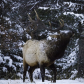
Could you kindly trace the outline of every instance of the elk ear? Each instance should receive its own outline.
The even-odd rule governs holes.
[[[30,22],[34,22],[33,21],[29,14],[27,12],[28,17]]]
[[[35,9],[34,10],[34,11],[38,20],[41,20],[38,15]]]

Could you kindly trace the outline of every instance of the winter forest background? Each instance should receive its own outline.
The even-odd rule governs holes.
[[[54,30],[57,26],[58,28],[58,23],[57,23],[59,19],[63,19],[64,21],[64,25],[63,30],[73,29],[75,33],[68,46],[63,57],[63,58],[56,60],[55,63],[57,70],[57,79],[74,79],[80,77],[84,78],[84,0],[0,0],[0,79],[16,79],[23,78],[23,65],[22,48],[23,44],[29,39],[31,38],[31,37],[28,32],[27,27],[29,24],[30,23],[28,19],[27,13],[29,13],[34,20],[35,18],[34,8],[37,12],[42,21],[43,21],[48,28],[49,24],[50,21]],[[39,68],[35,70],[34,73],[33,77],[36,79],[41,79],[40,70]],[[52,71],[47,69],[46,70],[46,79],[50,80],[51,79]],[[40,30],[40,34],[46,33],[46,30]],[[28,72],[26,78],[28,78]],[[47,32],[48,34],[48,31]]]

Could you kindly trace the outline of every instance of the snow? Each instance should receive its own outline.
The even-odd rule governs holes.
[[[77,50],[75,49],[79,49],[78,43],[77,43],[79,39],[77,41],[76,39],[76,44],[74,45],[78,46],[74,49],[76,51],[72,51],[72,53],[66,58],[59,59],[66,62],[67,60],[67,66],[66,63],[61,63],[57,64],[62,66],[63,64],[63,68],[61,69],[65,69],[70,66],[74,64],[76,60],[76,52]],[[7,57],[1,57],[1,49],[0,51],[0,63],[5,63],[9,65],[9,67],[13,67],[14,69],[15,70],[16,70],[16,66],[20,65],[19,66],[21,67],[23,63],[22,62],[20,63],[17,62],[15,67],[13,64],[13,59],[8,56],[9,57],[5,56]],[[28,84],[29,83],[30,84],[32,83],[28,82],[28,80],[24,83],[21,81],[23,80],[7,80],[3,81],[5,80],[0,80],[0,84]],[[83,80],[77,81],[79,80],[57,80],[57,83],[55,84],[84,84],[84,83],[80,82]],[[84,14],[77,14],[73,12],[65,12],[62,14],[67,15],[69,14],[74,15],[80,18],[80,19],[83,24],[84,18]],[[17,11],[15,10],[19,8],[21,4],[16,2],[12,4],[15,5],[11,8],[13,13],[15,11]],[[58,1],[55,7],[50,7],[52,8],[48,7],[39,7],[39,9],[45,9],[43,10],[51,9],[49,10],[55,9],[59,9],[56,7],[61,5],[58,4]],[[24,31],[21,25],[17,24],[16,23],[15,21],[16,26],[15,24],[15,28],[19,30],[20,34],[21,33]],[[52,83],[50,81],[46,81],[43,83],[40,81],[42,80],[35,80],[36,84],[50,84]],[[41,74],[38,73],[40,73],[40,69],[36,69],[34,72],[34,79],[36,75],[37,77]],[[68,7],[73,7],[74,8],[76,4],[71,2],[64,2],[64,4],[68,4],[70,6]],[[10,25],[11,27],[12,22],[10,18],[8,17],[3,17]],[[70,78],[71,79],[77,74],[77,70],[73,70],[75,71],[71,71],[72,74]],[[19,56],[14,55],[15,59],[16,57],[18,61],[22,61],[23,59]],[[6,34],[7,33],[6,29],[4,33],[4,31],[0,31],[1,34]],[[25,43],[22,42],[18,44],[22,50],[22,48],[21,45]],[[2,67],[4,68],[2,69],[4,72],[8,70],[7,69],[6,67]],[[14,33],[18,31],[16,30],[11,29],[9,30],[14,32]],[[20,73],[16,74],[19,76],[21,76],[22,79],[23,75]],[[52,40],[52,37],[49,36],[47,39],[48,40]],[[27,38],[31,38],[27,33],[26,36]],[[37,2],[32,4],[34,4],[34,5],[31,9],[37,4]],[[7,3],[7,0],[4,0],[5,3]],[[68,31],[63,31],[66,33],[68,33]],[[48,70],[45,72],[49,74],[48,71]],[[20,15],[19,17],[21,17]],[[34,82],[33,84],[35,84]]]
[[[21,33],[24,31],[22,27],[20,26],[22,25],[17,24],[16,23],[15,28],[17,28],[17,30]]]
[[[34,82],[32,83],[31,82],[27,80],[23,83],[24,82],[20,79],[21,80],[12,80],[8,79],[10,80],[0,80],[0,84],[80,84],[84,84],[84,79],[80,79],[72,80],[65,79],[61,80],[57,80],[56,83],[53,83],[50,81],[45,80],[45,82],[41,82],[41,80],[34,80]]]
[[[70,32],[69,30],[60,30],[60,33],[66,33],[66,34]]]
[[[16,68],[13,64],[13,60],[8,56],[3,57],[5,58],[0,57],[0,63],[6,63],[6,65],[9,65],[7,66],[14,68],[12,69],[16,70]],[[4,66],[3,68],[3,72],[7,71],[7,70]],[[4,60],[3,61],[3,59],[4,59]]]
[[[4,62],[3,61],[3,59],[0,55],[0,63]]]
[[[17,77],[18,76],[21,78],[23,78],[23,74],[19,73],[17,73]]]
[[[58,59],[59,61],[63,61],[63,63],[57,63],[55,64],[59,65],[63,67],[62,69],[64,69],[64,70],[71,66],[74,66],[77,58],[76,57],[76,51],[78,47],[78,46],[73,49],[71,54],[68,54],[70,55],[65,57],[65,58]],[[66,63],[67,61],[67,65]],[[74,52],[74,50],[75,50],[75,51]],[[64,64],[64,62],[65,62],[65,63]]]
[[[66,15],[71,14],[71,15],[75,15],[75,16],[79,17],[79,18],[81,21],[82,24],[84,20],[84,14],[77,14],[73,12],[65,12],[62,14]]]
[[[22,57],[15,55],[14,56],[18,61],[20,60],[21,61],[24,59]]]
[[[53,37],[49,36],[48,35],[47,40],[52,40],[52,38]]]
[[[43,9],[46,10],[50,8],[48,7],[39,7],[39,9]]]
[[[71,75],[70,79],[73,79],[77,74],[79,72],[75,69],[74,71],[71,71],[72,75]]]
[[[60,8],[60,5],[57,4],[56,7],[40,7],[37,9],[41,9],[45,10],[50,9],[51,10]]]
[[[42,9],[44,10],[51,9],[49,10],[58,9],[61,7],[58,3],[58,0],[56,4],[51,6],[52,7],[40,7],[37,9]]]
[[[77,3],[69,2],[63,2],[64,5],[66,5],[66,4],[70,6],[68,7],[72,7],[73,6],[74,8]]]
[[[8,63],[9,67],[13,66],[12,65],[12,59],[8,56],[4,57],[4,59],[6,64],[7,60],[9,60]]]
[[[7,0],[2,0],[6,3],[7,3]]]
[[[11,25],[12,23],[9,17],[3,17],[3,19],[5,19],[8,23],[11,27]],[[6,24],[7,24],[7,23],[6,22]]]
[[[6,72],[7,70],[7,68],[5,67],[3,67],[3,72]]]

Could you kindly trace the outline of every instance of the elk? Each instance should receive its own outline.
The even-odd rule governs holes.
[[[38,67],[39,67],[41,72],[42,82],[44,82],[45,72],[45,67],[50,67],[48,68],[52,69],[54,77],[53,75],[53,82],[56,82],[56,68],[54,64],[54,62],[55,60],[60,58],[63,57],[65,50],[69,42],[71,37],[72,37],[73,33],[72,31],[64,32],[59,31],[56,35],[50,35],[51,38],[53,38],[49,40],[45,39],[39,40],[33,39],[29,40],[24,44],[23,49],[23,64],[24,68],[23,77],[23,82],[25,82],[25,77],[28,66],[30,66],[29,71],[28,69],[29,75],[31,82],[33,81],[33,77],[32,79],[33,74],[32,74],[34,70]],[[41,20],[38,16],[37,12],[35,11],[37,19],[36,23],[36,25],[34,20],[32,20],[32,19],[28,14],[28,16],[31,22],[31,25],[32,23],[35,27],[35,28],[33,32],[37,30],[38,28],[38,26],[36,26],[37,22],[39,24],[37,25],[41,25],[42,24],[45,29],[47,29],[43,22]],[[57,29],[55,30],[50,29],[51,31],[55,31],[55,32],[59,30],[63,27],[64,23],[63,20],[61,20],[60,25],[61,26]],[[39,27],[40,28],[41,28],[40,26]]]

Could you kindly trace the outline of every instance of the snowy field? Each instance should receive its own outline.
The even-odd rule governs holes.
[[[57,82],[55,83],[51,83],[51,82],[46,80],[45,82],[41,82],[41,80],[34,80],[36,81],[32,83],[27,80],[23,83],[23,81],[21,80],[12,80],[8,79],[10,80],[0,80],[0,84],[84,84],[84,79],[69,80],[68,79],[64,80],[66,79],[62,80],[57,80]]]

